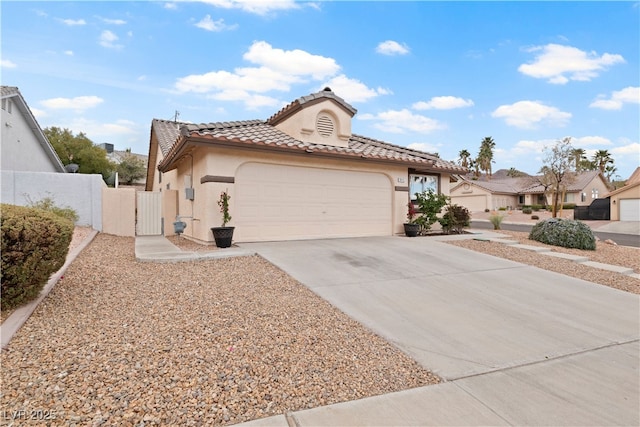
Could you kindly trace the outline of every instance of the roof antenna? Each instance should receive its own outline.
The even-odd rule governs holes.
[[[180,117],[180,112],[176,110],[175,112],[174,119],[174,123],[176,123],[178,119],[179,115]]]

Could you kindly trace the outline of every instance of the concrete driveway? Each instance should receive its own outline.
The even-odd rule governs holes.
[[[377,237],[365,238],[242,244],[243,248],[257,252],[343,311],[396,345],[424,366],[453,384],[442,384],[473,398],[507,425],[640,425],[639,365],[640,303],[638,296],[588,282],[445,244],[432,238]],[[467,418],[455,418],[458,424],[474,424],[472,414]],[[346,419],[328,419],[327,424]],[[323,423],[316,417],[311,423]]]

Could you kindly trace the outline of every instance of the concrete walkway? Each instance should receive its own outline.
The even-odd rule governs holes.
[[[244,425],[318,426],[358,425],[640,425],[640,336],[640,296],[543,270],[467,250],[430,239],[375,238],[244,244],[243,248],[255,251],[279,267],[350,316],[393,343],[425,367],[440,375],[446,382],[442,384],[292,413],[251,422]],[[484,238],[499,238],[499,234],[483,233]]]
[[[255,253],[241,248],[235,247],[225,248],[210,252],[191,252],[183,251],[179,248],[171,243],[168,239],[163,236],[137,236],[135,240],[135,252],[136,260],[143,262],[172,262],[189,261],[205,259],[213,259],[242,256],[248,256],[255,255]]]

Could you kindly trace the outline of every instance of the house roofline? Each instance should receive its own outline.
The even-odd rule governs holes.
[[[321,148],[316,150],[314,146],[304,146],[302,142],[296,147],[286,146],[282,147],[253,141],[248,142],[238,138],[228,138],[214,137],[210,135],[187,135],[183,133],[166,156],[158,165],[158,170],[163,173],[175,169],[178,162],[182,160],[194,147],[214,147],[247,150],[257,150],[303,156],[312,155],[318,157],[329,158],[341,160],[357,160],[375,163],[402,165],[421,169],[425,168],[435,173],[454,173],[458,170],[435,166],[432,160],[426,159],[422,162],[399,160],[374,156],[369,156],[356,152],[334,152]]]
[[[2,96],[2,99],[13,98],[17,98],[18,100],[17,106],[27,121],[30,128],[40,143],[45,152],[59,172],[63,173],[67,172],[63,164],[46,136],[43,132],[35,117],[29,107],[18,88],[15,86],[15,90],[7,94]]]

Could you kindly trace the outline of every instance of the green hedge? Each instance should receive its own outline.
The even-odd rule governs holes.
[[[34,208],[1,204],[0,209],[1,251],[0,280],[1,284],[0,305],[2,310],[13,308],[28,302],[37,297],[51,275],[63,266],[66,258],[73,233],[74,226],[71,221],[53,213]]]

